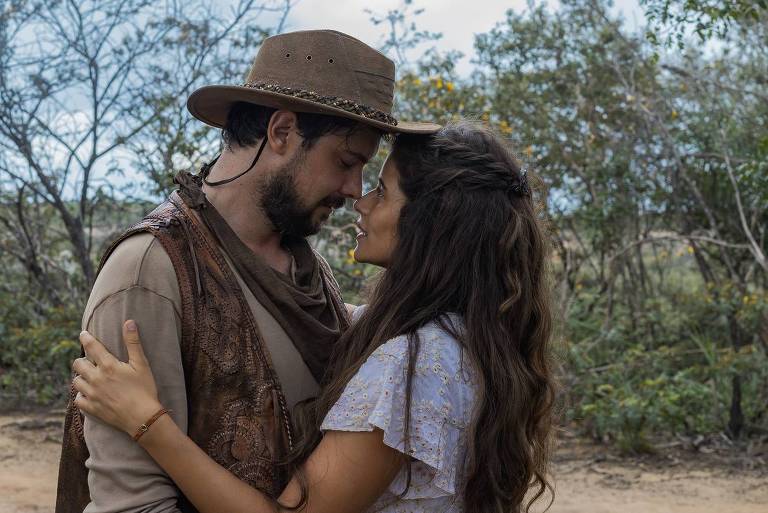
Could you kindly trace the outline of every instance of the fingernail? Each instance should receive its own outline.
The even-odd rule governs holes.
[[[127,331],[131,332],[136,331],[136,323],[132,320],[128,320],[126,323],[126,327]]]

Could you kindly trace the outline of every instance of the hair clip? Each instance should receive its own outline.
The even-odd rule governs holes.
[[[526,196],[530,196],[531,193],[527,177],[527,171],[520,171],[520,179],[508,188],[517,195],[522,197]]]

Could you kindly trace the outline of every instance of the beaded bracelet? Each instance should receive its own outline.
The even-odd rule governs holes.
[[[173,411],[162,407],[158,412],[154,414],[151,418],[141,425],[138,428],[136,432],[133,436],[133,441],[138,441],[143,434],[147,432],[150,426],[158,419],[163,415],[167,413],[169,414]]]

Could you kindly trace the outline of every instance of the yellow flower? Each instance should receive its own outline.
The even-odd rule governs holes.
[[[530,144],[525,150],[526,155],[530,158],[533,154],[533,148]]]
[[[438,77],[436,81],[435,85],[437,89],[442,89],[443,87],[443,83],[442,79]]]
[[[358,276],[362,275],[362,271],[359,269],[354,269],[352,273],[353,275]]]
[[[689,254],[693,254],[694,252],[694,248],[692,246],[688,246],[687,249],[687,250]]]
[[[413,84],[417,86],[421,85],[421,81],[420,78],[417,77],[413,79]]]
[[[674,109],[671,113],[671,118],[673,119],[677,119],[678,117],[678,112],[675,110]]]
[[[454,89],[454,85],[452,82],[448,81],[449,82],[446,82],[445,86],[448,91],[453,91]]]
[[[507,121],[506,120],[502,120],[499,124],[500,131],[504,134],[510,134],[513,130],[509,125]]]

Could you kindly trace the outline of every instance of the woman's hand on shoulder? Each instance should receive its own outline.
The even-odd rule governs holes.
[[[137,325],[134,321],[129,320],[123,324],[123,338],[128,354],[128,362],[122,362],[116,358],[94,337],[86,331],[80,333],[80,339],[87,357],[76,359],[72,368],[77,374],[73,383],[75,388],[79,392],[74,405],[85,413],[95,417],[131,435],[146,421],[161,408],[154,379],[148,362],[143,351]]]

